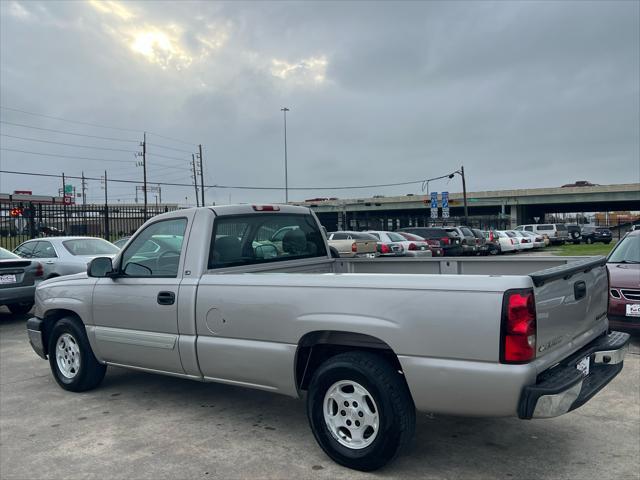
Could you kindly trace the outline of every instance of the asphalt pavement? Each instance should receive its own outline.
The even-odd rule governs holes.
[[[604,390],[579,410],[555,419],[524,421],[513,418],[464,418],[424,414],[418,414],[416,437],[411,448],[393,463],[373,474],[363,474],[336,465],[318,448],[307,424],[304,402],[283,396],[222,385],[201,383],[110,367],[101,388],[77,395],[58,388],[50,373],[48,363],[35,355],[27,341],[24,316],[16,318],[0,307],[0,479],[68,479],[219,478],[230,479],[259,478],[332,479],[339,478],[510,479],[640,479],[640,338],[635,338],[621,374]]]

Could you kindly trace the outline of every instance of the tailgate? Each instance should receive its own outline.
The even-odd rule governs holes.
[[[605,257],[594,257],[530,274],[533,281],[537,318],[537,347],[536,357],[540,358],[562,347],[596,326],[606,317],[608,302],[608,277]],[[581,338],[572,349],[576,350],[602,332],[603,329],[598,329],[591,334]]]

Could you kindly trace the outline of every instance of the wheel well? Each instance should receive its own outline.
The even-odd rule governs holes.
[[[74,312],[70,310],[62,309],[54,309],[46,312],[43,321],[44,319],[42,330],[43,346],[45,354],[48,354],[48,348],[50,335],[53,328],[55,324],[59,319],[67,317],[71,317],[76,319],[82,325],[81,318]]]
[[[299,340],[296,358],[295,369],[296,385],[299,390],[306,390],[310,381],[318,367],[325,361],[331,357],[345,352],[357,350],[372,352],[386,359],[398,372],[402,372],[402,368],[397,356],[391,347],[386,343],[375,337],[359,333],[339,331],[315,331],[305,335]]]

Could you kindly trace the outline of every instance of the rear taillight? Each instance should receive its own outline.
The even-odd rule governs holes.
[[[534,295],[531,289],[523,290],[510,290],[505,293],[503,301],[501,336],[501,351],[500,360],[504,363],[525,363],[534,359],[536,350],[536,316]]]
[[[450,240],[448,237],[444,237],[439,240],[445,245],[449,245],[450,244]]]
[[[480,243],[480,239],[476,238],[476,245],[479,245]]]
[[[356,242],[353,242],[351,246],[352,253],[353,252],[357,252],[357,246]]]
[[[40,277],[44,275],[44,269],[42,265],[43,264],[37,263],[35,274],[36,277]]]
[[[379,252],[383,254],[390,253],[392,253],[392,251],[388,244],[380,244],[379,247]]]
[[[410,243],[408,247],[408,250],[413,251],[418,250],[417,245],[416,247],[415,243]]]

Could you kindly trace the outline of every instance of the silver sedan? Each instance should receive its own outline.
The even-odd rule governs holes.
[[[114,257],[119,251],[117,247],[104,239],[89,237],[46,237],[26,241],[17,247],[13,252],[21,257],[31,259],[36,259],[44,266],[44,279],[78,273],[86,271],[88,263],[95,257],[104,256]]]

